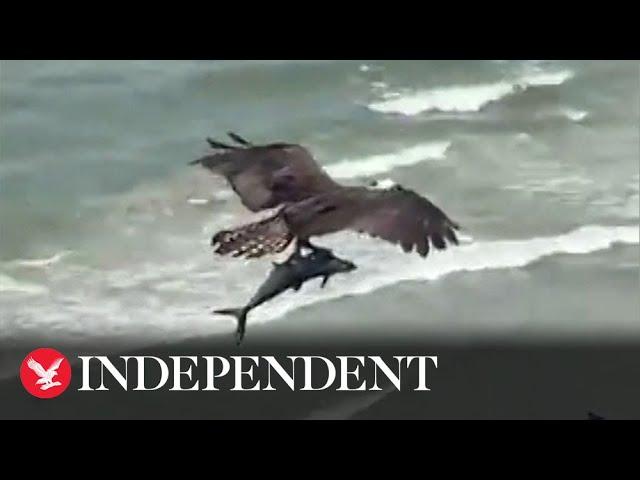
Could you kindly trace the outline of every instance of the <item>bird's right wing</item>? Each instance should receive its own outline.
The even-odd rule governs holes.
[[[307,149],[299,145],[280,143],[255,146],[246,141],[234,134],[233,139],[241,143],[242,147],[231,146],[209,139],[210,146],[220,150],[189,163],[203,166],[215,174],[224,176],[246,207],[255,212],[276,207],[284,203],[296,202],[334,188],[336,184],[318,164]]]
[[[352,202],[359,206],[348,228],[397,244],[400,244],[405,252],[411,252],[414,248],[421,256],[426,257],[430,249],[430,244],[438,250],[443,250],[447,248],[447,241],[455,245],[459,243],[455,231],[459,229],[459,225],[448,217],[445,213],[428,199],[411,190],[400,188],[393,188],[381,191],[361,188],[353,188],[354,195]]]
[[[362,187],[343,187],[285,207],[284,214],[289,229],[297,235],[303,237],[317,236],[345,230],[351,230],[401,245],[405,252],[415,251],[420,255],[426,258],[432,246],[439,251],[447,248],[447,243],[455,245],[459,244],[456,232],[459,228],[458,224],[447,216],[443,211],[428,199],[411,190],[397,186],[389,189],[381,190]]]
[[[46,376],[46,372],[40,363],[36,361],[32,358],[30,357],[27,363],[28,367],[34,371],[39,377],[44,377]]]

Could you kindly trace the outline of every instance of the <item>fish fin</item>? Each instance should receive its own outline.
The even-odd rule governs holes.
[[[321,288],[324,288],[326,285],[330,277],[329,275],[325,275],[323,278],[321,285]]]
[[[291,287],[294,291],[299,291],[302,286],[302,282],[301,282],[299,283],[298,283]]]
[[[230,309],[225,309],[217,310],[212,313],[216,314],[234,316],[237,321],[237,326],[235,336],[237,345],[240,345],[244,337],[247,317],[248,311],[246,308],[232,308]]]

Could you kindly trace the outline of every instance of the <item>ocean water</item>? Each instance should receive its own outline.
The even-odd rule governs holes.
[[[186,163],[207,151],[206,136],[222,137],[230,129],[256,142],[284,141],[305,144],[328,171],[345,184],[365,184],[372,180],[391,180],[428,196],[464,227],[465,242],[459,247],[421,259],[382,242],[343,232],[317,241],[359,264],[356,273],[332,279],[325,290],[310,282],[298,293],[288,293],[252,313],[249,324],[263,323],[294,334],[380,332],[380,336],[439,335],[471,341],[482,338],[640,339],[639,265],[640,62],[629,61],[1,61],[0,74],[0,346],[36,338],[74,342],[103,338],[130,345],[232,332],[232,320],[210,315],[210,309],[242,305],[266,276],[271,263],[214,257],[208,245],[212,233],[252,218],[223,181]]]

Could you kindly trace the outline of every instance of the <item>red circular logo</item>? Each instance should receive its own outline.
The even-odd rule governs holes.
[[[26,356],[21,365],[20,372],[20,378],[25,389],[33,396],[47,399],[56,397],[63,393],[69,385],[71,380],[71,367],[66,357],[55,349],[47,348],[40,348],[33,351]]]

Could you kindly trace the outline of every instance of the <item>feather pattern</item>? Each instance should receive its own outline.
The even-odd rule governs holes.
[[[286,249],[293,239],[293,235],[289,230],[280,212],[275,215],[264,220],[247,224],[231,230],[224,230],[217,233],[213,236],[211,243],[214,248],[215,253],[222,255],[230,254],[235,257],[257,258],[269,254],[279,253]]]

